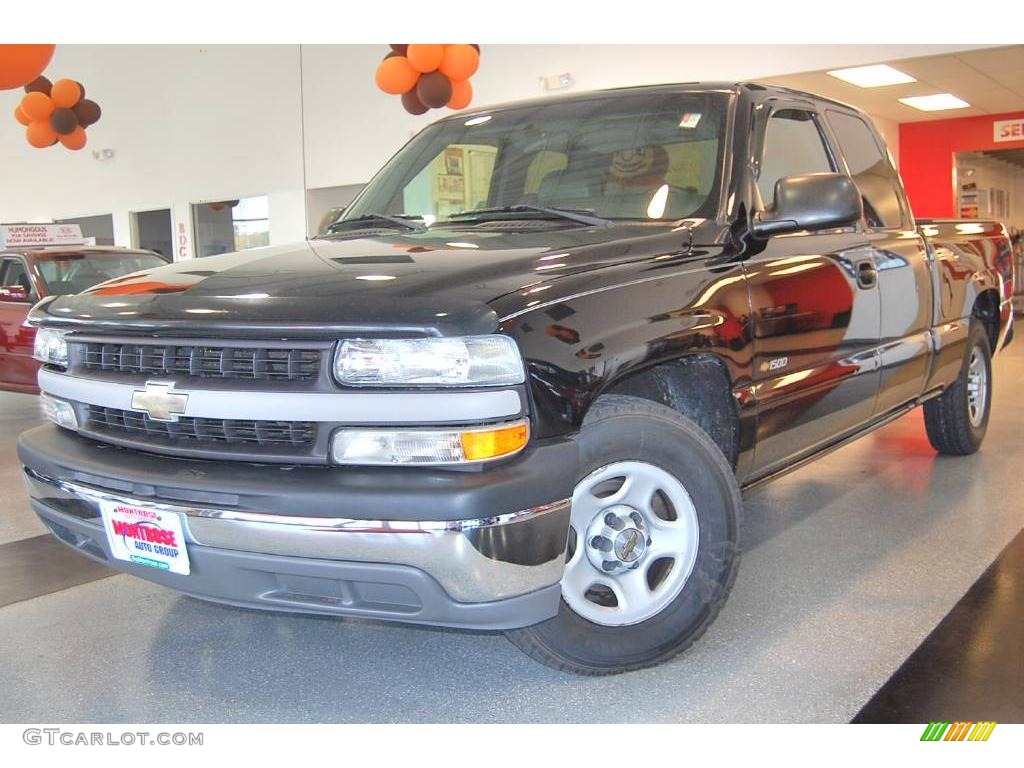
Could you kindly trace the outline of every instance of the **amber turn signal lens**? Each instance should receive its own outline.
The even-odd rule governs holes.
[[[527,423],[523,423],[493,430],[466,432],[461,433],[461,443],[465,461],[478,461],[500,457],[514,453],[522,449],[527,443],[529,436],[529,432]]]

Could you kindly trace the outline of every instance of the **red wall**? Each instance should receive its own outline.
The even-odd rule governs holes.
[[[900,146],[900,169],[914,216],[924,218],[956,217],[953,183],[954,153],[1003,149],[1024,148],[1024,141],[1004,142],[995,143],[993,135],[994,121],[1024,118],[1024,111],[1004,114],[899,124]]]

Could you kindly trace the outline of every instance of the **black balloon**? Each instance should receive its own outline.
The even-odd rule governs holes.
[[[101,113],[100,106],[93,101],[86,99],[81,99],[72,109],[77,119],[78,123],[84,127],[88,127],[96,122],[100,119]]]
[[[479,44],[469,44],[478,52],[476,53],[480,53],[480,48]]]
[[[84,99],[86,94],[85,88],[84,87],[80,82],[76,81],[75,81],[77,85],[78,85],[80,89],[80,93],[79,100]]]
[[[415,90],[420,101],[428,107],[437,108],[445,106],[451,98],[452,94],[451,81],[442,72],[431,72],[421,76]]]
[[[49,96],[51,92],[52,84],[50,80],[44,76],[41,75],[23,87],[26,93],[35,92],[41,92],[48,96]]]
[[[50,121],[51,128],[59,135],[69,135],[79,126],[79,120],[75,112],[69,108],[58,108],[51,114]]]
[[[390,48],[396,53],[401,56],[405,56],[407,52],[408,44],[390,44]]]
[[[430,109],[421,101],[417,95],[416,89],[413,89],[401,95],[401,101],[403,106],[407,112],[413,115],[422,115]]]

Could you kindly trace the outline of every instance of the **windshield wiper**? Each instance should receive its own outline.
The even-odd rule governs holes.
[[[410,218],[373,213],[369,213],[358,217],[336,221],[327,228],[326,234],[333,234],[349,230],[359,229],[369,225],[384,226],[389,225],[413,231],[424,231],[426,227],[421,220],[415,220],[420,217]]]
[[[497,214],[497,218],[509,218],[506,214],[530,214],[535,218],[564,219],[591,226],[607,227],[613,225],[610,220],[594,215],[593,210],[538,206],[529,204],[517,204],[507,206],[493,207],[462,211],[449,215],[448,220],[472,218],[488,219]]]

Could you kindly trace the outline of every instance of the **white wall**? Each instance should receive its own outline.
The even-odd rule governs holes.
[[[67,76],[80,81],[104,111],[101,120],[87,130],[89,146],[77,153],[59,146],[41,150],[28,146],[22,127],[9,117],[21,92],[1,91],[0,146],[4,183],[0,185],[0,220],[19,221],[114,213],[117,244],[130,244],[129,211],[172,207],[177,222],[188,215],[188,203],[265,194],[270,196],[272,242],[291,242],[304,236],[299,50],[297,46],[220,46],[202,50],[197,46],[58,46],[47,74],[52,80]],[[115,158],[101,162],[93,158],[91,149],[113,148]]]
[[[272,244],[301,240],[307,232],[306,189],[361,184],[414,132],[444,112],[414,117],[403,112],[397,98],[378,92],[372,76],[386,46],[89,46],[59,45],[46,75],[78,79],[103,109],[103,119],[89,130],[89,147],[75,154],[60,147],[40,150],[29,147],[14,118],[0,119],[0,221],[27,221],[113,213],[116,243],[130,245],[130,211],[171,208],[176,236],[182,224],[186,235],[185,255],[192,255],[190,203],[269,194]],[[476,106],[541,95],[538,77],[569,71],[578,90],[647,83],[708,79],[737,80],[942,52],[971,46],[860,45],[856,46],[744,46],[740,45],[618,46],[596,45],[522,46],[484,45],[481,69],[473,79]],[[0,91],[0,106],[9,116],[21,92]],[[90,149],[113,148],[116,157],[104,163],[93,159]],[[895,128],[880,126],[891,140]]]

